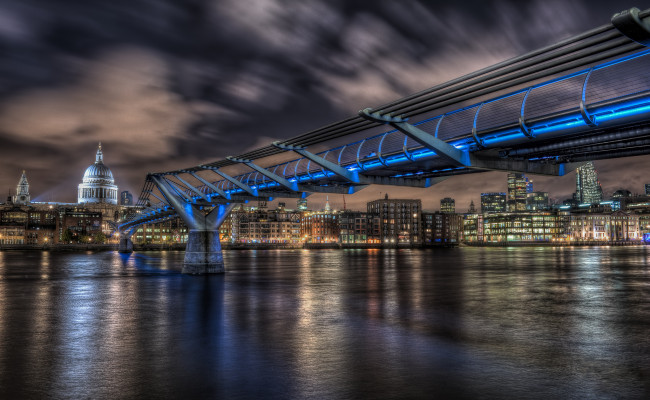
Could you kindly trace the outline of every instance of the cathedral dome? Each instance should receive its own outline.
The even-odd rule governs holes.
[[[101,162],[97,162],[87,168],[84,174],[83,179],[83,183],[88,183],[100,181],[106,181],[110,183],[114,183],[114,179],[111,170],[105,165]]]
[[[117,186],[114,185],[114,179],[111,171],[103,162],[103,153],[100,142],[96,157],[96,161],[86,169],[81,183],[78,189],[78,203],[104,203],[117,204]]]

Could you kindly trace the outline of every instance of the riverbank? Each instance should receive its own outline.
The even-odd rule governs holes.
[[[646,244],[642,241],[549,241],[520,241],[518,242],[466,242],[461,244],[461,246],[484,247],[562,247],[585,246],[637,246]]]
[[[555,242],[527,241],[525,242],[469,242],[457,244],[411,245],[359,244],[320,243],[282,244],[267,243],[245,244],[222,243],[222,250],[267,250],[290,249],[308,249],[312,250],[325,249],[379,249],[412,248],[445,248],[462,246],[477,247],[557,247],[588,246],[635,246],[644,245],[644,241],[617,241],[613,242],[593,241],[577,241]],[[45,245],[17,244],[7,245],[0,245],[0,250],[15,251],[31,250],[36,251],[114,251],[118,250],[118,244],[67,244]],[[182,243],[175,244],[134,244],[134,251],[185,250],[186,245]]]

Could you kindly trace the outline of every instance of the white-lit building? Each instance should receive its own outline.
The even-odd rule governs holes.
[[[100,142],[96,155],[96,159],[95,163],[89,166],[86,170],[83,177],[82,183],[78,185],[78,204],[91,203],[104,203],[118,205],[118,188],[114,183],[114,179],[111,171],[103,162],[103,154]]]
[[[22,175],[19,182],[17,186],[16,193],[12,200],[14,205],[26,205],[30,203],[29,185],[26,176],[25,170],[23,170]]]
[[[579,203],[592,204],[601,202],[603,199],[603,195],[602,188],[598,180],[597,174],[593,162],[589,162],[576,169],[576,199]]]
[[[620,241],[641,240],[639,219],[638,215],[621,211],[616,211],[609,213],[577,213],[571,214],[570,221],[570,236],[571,240],[584,241]]]

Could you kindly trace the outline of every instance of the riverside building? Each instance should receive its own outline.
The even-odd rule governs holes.
[[[381,243],[380,230],[380,220],[378,214],[371,214],[366,212],[345,210],[341,212],[339,216],[340,231],[339,240],[340,244],[354,244]]]
[[[450,213],[436,212],[422,212],[423,243],[425,246],[432,245],[437,245],[456,244],[462,242],[463,232],[463,219],[462,215]]]
[[[416,245],[422,243],[421,220],[421,200],[401,199],[389,199],[387,193],[384,199],[375,200],[367,203],[367,213],[379,215],[380,227],[380,236],[383,244],[391,244]]]
[[[286,210],[282,202],[276,210],[268,210],[264,208],[246,208],[242,206],[237,209],[232,211],[222,231],[224,241],[228,241],[232,243],[247,244],[263,243],[278,244],[296,244],[301,242],[301,224],[302,214],[300,211]],[[229,231],[230,236],[227,237]]]

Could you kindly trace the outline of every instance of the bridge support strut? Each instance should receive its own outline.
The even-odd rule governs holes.
[[[219,204],[208,210],[203,210],[203,206],[193,203],[178,195],[169,182],[161,176],[151,175],[152,179],[166,199],[173,207],[189,228],[188,238],[182,272],[188,274],[212,274],[225,272],[223,257],[219,235],[219,228],[236,204]]]

